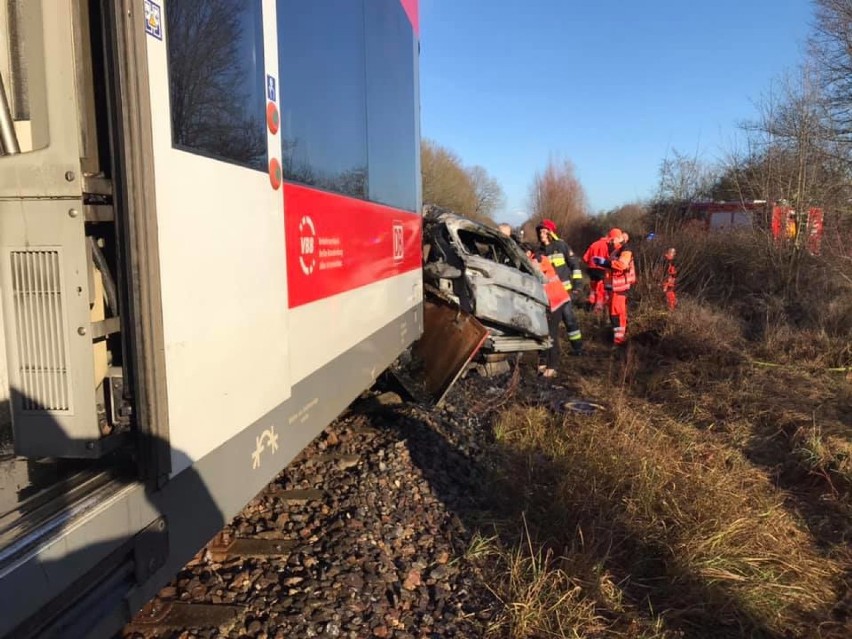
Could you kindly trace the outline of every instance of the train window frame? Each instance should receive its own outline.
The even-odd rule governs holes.
[[[241,64],[242,72],[232,72],[232,76],[249,78],[243,105],[250,107],[240,111],[247,116],[240,125],[250,125],[253,136],[257,136],[255,143],[262,147],[257,154],[246,159],[212,151],[202,144],[194,145],[178,140],[178,128],[175,122],[175,110],[176,106],[174,74],[177,66],[175,48],[185,40],[171,35],[175,26],[175,12],[178,7],[189,7],[192,2],[197,2],[200,7],[210,9],[207,0],[181,0],[166,4],[164,14],[170,119],[171,138],[172,148],[195,155],[260,172],[267,172],[270,154],[266,131],[265,114],[266,105],[265,82],[266,75],[265,64],[263,21],[263,0],[218,0],[227,3],[232,3],[232,7],[239,15],[244,27],[249,24],[251,31],[251,42],[238,42],[236,46],[245,48],[245,52],[252,55],[226,56]],[[221,42],[232,42],[221,37]],[[257,112],[251,115],[251,110],[257,108]]]
[[[369,0],[365,5],[365,52],[368,146],[368,200],[412,212],[417,211],[417,162],[418,148],[416,74],[416,40],[411,23],[400,0]]]
[[[281,111],[282,162],[285,182],[416,213],[418,208],[418,168],[419,157],[417,88],[417,37],[400,0],[337,0],[346,8],[348,20],[341,20],[344,13],[330,0],[310,5],[312,24],[324,24],[323,38],[316,38],[316,29],[294,27],[293,12],[306,9],[295,0],[278,0],[278,72],[282,98]],[[344,153],[358,159],[348,171],[361,172],[360,189],[344,188],[352,185],[338,179],[346,172],[329,167],[317,155],[339,159]],[[335,55],[345,61],[352,80],[347,87],[336,81],[342,67],[328,63]],[[344,23],[349,46],[333,50],[343,39],[334,37],[341,27]],[[302,47],[295,41],[301,32],[314,34]],[[407,159],[408,167],[399,170],[399,158]],[[395,105],[382,110],[383,100],[390,100]],[[336,109],[316,107],[329,103],[336,105]],[[315,139],[311,137],[314,131],[321,131]],[[303,149],[295,149],[300,139]],[[358,139],[354,153],[352,141]]]
[[[326,0],[314,3],[304,3],[297,0],[277,0],[278,69],[281,98],[281,129],[283,173],[285,181],[345,196],[368,201],[369,168],[365,60],[364,2],[360,0]]]

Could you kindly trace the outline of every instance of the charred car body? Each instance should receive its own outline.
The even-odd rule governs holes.
[[[430,293],[458,306],[460,310],[473,316],[487,328],[489,335],[482,349],[487,352],[513,352],[544,349],[550,346],[546,312],[549,307],[540,272],[516,242],[492,228],[436,207],[427,207],[424,218],[424,283]]]
[[[551,347],[547,319],[548,302],[543,286],[543,276],[517,243],[496,230],[438,207],[428,206],[424,209],[423,230],[424,334],[412,349],[418,373],[406,376],[408,380],[419,379],[425,386],[425,395],[439,402],[473,358],[490,365],[505,359],[508,353],[543,350]]]

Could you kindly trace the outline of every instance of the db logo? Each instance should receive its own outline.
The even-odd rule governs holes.
[[[310,275],[313,271],[317,262],[316,253],[316,230],[312,219],[308,216],[302,216],[299,226],[300,251],[299,260],[300,267],[305,275]]]
[[[393,257],[394,261],[401,261],[404,257],[404,239],[403,226],[401,222],[393,222]]]

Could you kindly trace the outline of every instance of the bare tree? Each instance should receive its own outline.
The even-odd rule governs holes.
[[[826,100],[818,79],[818,70],[806,65],[797,73],[788,75],[774,85],[758,104],[759,118],[742,126],[746,137],[744,147],[729,154],[713,192],[716,199],[762,199],[771,202],[786,200],[798,211],[805,211],[813,205],[823,206],[833,217],[847,209],[850,195],[849,169],[840,146],[832,133],[833,127]]]
[[[474,166],[466,170],[472,183],[476,199],[475,212],[477,217],[492,219],[499,208],[503,205],[505,198],[502,188],[497,180],[488,174],[486,170],[480,166]]]
[[[656,232],[668,233],[677,228],[692,217],[691,205],[700,201],[705,201],[710,198],[712,188],[717,180],[717,170],[696,154],[691,156],[674,149],[661,163],[659,170],[659,181],[657,191],[650,206],[650,228]]]
[[[421,165],[424,205],[429,204],[448,209],[477,221],[495,226],[494,214],[503,205],[504,193],[498,181],[487,173],[486,169],[480,166],[466,168],[457,154],[451,150],[427,139],[422,139],[421,144]]]
[[[575,175],[574,166],[570,161],[551,159],[544,171],[535,175],[530,191],[531,222],[535,223],[545,218],[553,219],[563,235],[570,235],[583,224],[588,215],[588,208],[586,195],[581,183]]]
[[[816,10],[816,23],[814,32],[811,38],[811,54],[815,61],[832,126],[833,141],[841,145],[847,162],[852,154],[852,0],[815,0]]]
[[[659,171],[660,178],[657,196],[658,200],[681,202],[689,202],[707,198],[715,179],[715,170],[696,154],[691,156],[674,149],[671,156],[664,159],[661,163]]]

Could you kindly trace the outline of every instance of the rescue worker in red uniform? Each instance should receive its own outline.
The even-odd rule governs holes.
[[[551,348],[544,352],[545,362],[538,367],[539,372],[543,377],[551,378],[556,376],[556,367],[559,361],[560,348],[558,331],[562,315],[561,310],[566,304],[570,304],[570,295],[563,285],[558,273],[548,257],[533,250],[531,246],[523,245],[528,257],[538,266],[544,277],[545,281],[544,288],[549,301],[548,324],[549,332],[552,343]]]
[[[597,256],[593,257],[593,262],[607,271],[605,285],[609,292],[609,312],[613,330],[613,341],[616,346],[626,345],[627,321],[627,292],[636,280],[632,251],[625,246],[624,235],[617,229],[612,229],[607,236],[611,238],[612,250],[609,257],[605,258]],[[617,235],[612,231],[618,231]]]
[[[556,225],[551,219],[544,219],[536,228],[540,243],[537,253],[547,257],[558,275],[569,298],[567,303],[562,305],[560,313],[568,334],[568,339],[572,349],[572,354],[579,355],[583,353],[582,336],[573,308],[571,297],[575,284],[579,285],[582,281],[582,272],[579,261],[571,248],[561,239],[556,234]]]
[[[597,314],[601,314],[608,303],[608,292],[605,286],[605,281],[607,274],[607,270],[596,263],[595,258],[608,259],[613,249],[613,241],[622,237],[620,229],[615,228],[610,230],[608,234],[592,243],[587,249],[583,256],[583,260],[587,266],[590,280],[590,291],[588,302],[591,309]]]
[[[676,256],[676,249],[672,247],[668,249],[664,255],[662,288],[669,310],[673,310],[677,307],[676,284],[676,280],[678,271],[674,260]]]

